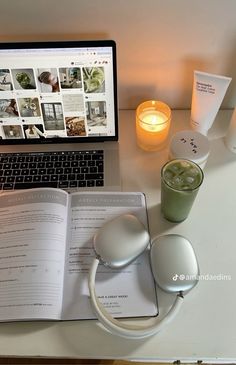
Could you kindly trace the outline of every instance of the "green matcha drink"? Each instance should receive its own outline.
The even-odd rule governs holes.
[[[201,169],[198,165],[191,161],[183,159],[176,159],[170,161],[163,166],[161,173],[161,207],[164,217],[168,220],[174,222],[180,222],[186,219],[189,213],[200,186],[203,180],[203,173]]]

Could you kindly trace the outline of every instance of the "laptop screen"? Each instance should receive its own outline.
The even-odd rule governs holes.
[[[73,41],[69,42],[1,43],[0,45],[0,144],[17,144],[54,143],[118,140],[116,57],[116,47],[114,41]]]

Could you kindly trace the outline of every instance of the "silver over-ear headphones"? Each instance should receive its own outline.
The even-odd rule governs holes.
[[[191,243],[184,237],[179,235],[173,234],[158,237],[151,243],[150,253],[152,272],[157,285],[166,292],[176,293],[176,298],[170,310],[162,320],[158,318],[147,320],[147,325],[128,324],[115,319],[109,314],[96,295],[95,288],[95,277],[99,263],[112,268],[122,268],[130,263],[138,257],[149,246],[150,240],[149,234],[141,222],[133,215],[129,214],[125,214],[114,219],[104,225],[94,237],[94,248],[96,257],[93,261],[90,269],[88,283],[90,295],[91,303],[98,319],[108,331],[116,335],[127,338],[135,339],[148,337],[157,333],[173,319],[179,310],[183,301],[184,293],[192,289],[198,283],[199,269],[198,262]]]

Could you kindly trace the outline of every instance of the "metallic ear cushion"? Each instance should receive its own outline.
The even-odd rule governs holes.
[[[152,269],[153,275],[158,286],[165,291],[170,292],[183,292],[188,291],[194,287],[197,284],[199,275],[199,268],[196,256],[190,241],[181,235],[173,234],[159,236],[153,241],[150,252]]]
[[[149,235],[143,224],[138,219],[136,216],[129,214],[124,214],[108,222],[102,227],[94,238],[94,248],[97,256],[102,263],[112,268],[120,268],[127,265],[135,259],[145,250],[149,243],[150,239]]]

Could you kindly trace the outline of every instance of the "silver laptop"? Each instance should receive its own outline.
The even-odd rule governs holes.
[[[72,191],[80,189],[95,190],[120,190],[120,184],[118,137],[117,82],[116,67],[116,46],[114,41],[108,40],[102,41],[97,41],[39,42],[27,43],[0,43],[0,190],[4,191],[17,189],[37,187],[55,187]]]

